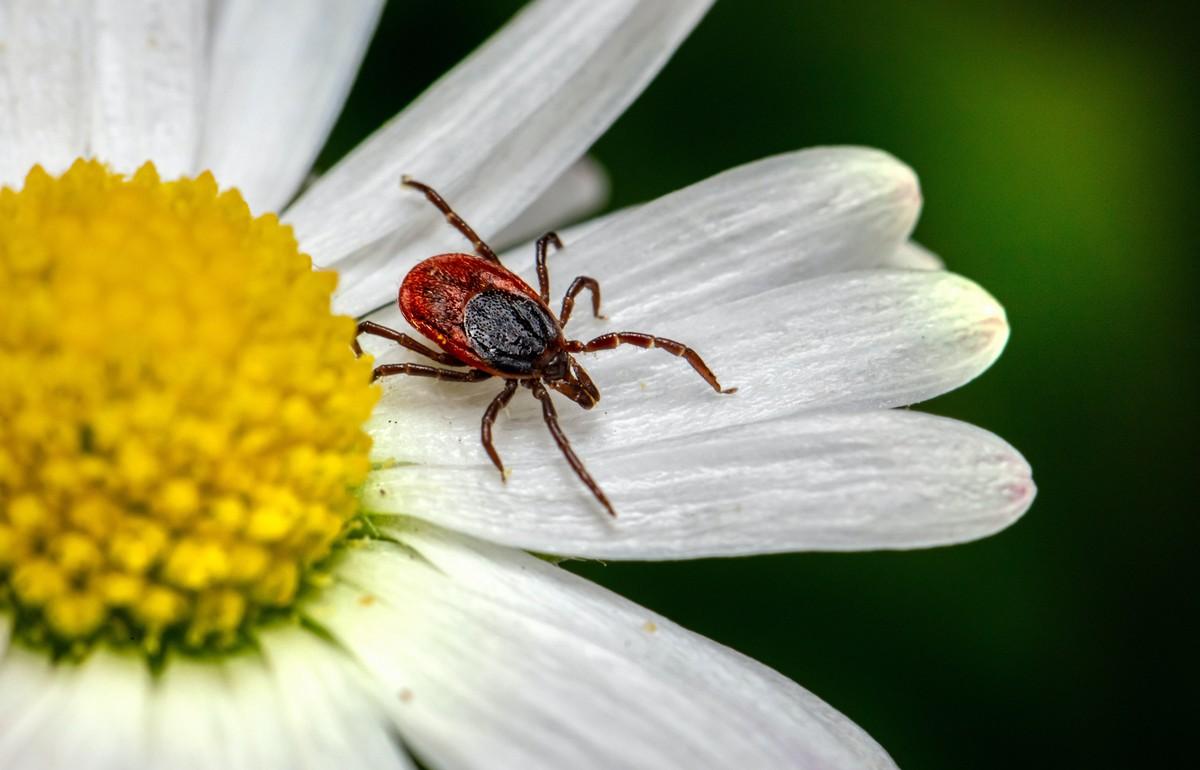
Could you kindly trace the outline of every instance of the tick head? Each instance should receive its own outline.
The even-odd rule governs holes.
[[[559,350],[541,367],[542,379],[549,384],[553,382],[565,380],[569,378],[570,366],[571,360],[569,355],[564,351]]]
[[[585,409],[590,409],[600,400],[600,392],[587,373],[569,354],[563,352],[554,357],[543,371],[542,379],[547,386],[563,394]]]

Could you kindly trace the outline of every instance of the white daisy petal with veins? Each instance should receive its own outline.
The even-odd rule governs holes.
[[[570,167],[514,220],[492,238],[490,245],[499,250],[504,250],[515,244],[538,238],[547,231],[595,212],[606,203],[609,195],[610,181],[603,167],[593,158],[585,156]]]
[[[199,168],[210,169],[225,184],[237,186],[255,212],[278,210],[291,198],[304,179],[339,114],[382,11],[383,0],[340,0],[334,3],[317,0],[225,0],[219,6],[213,36],[212,70],[205,114],[206,133],[199,154]]]
[[[139,764],[146,767],[194,768],[215,767],[253,767],[262,754],[255,749],[257,741],[277,737],[271,733],[259,734],[264,725],[243,721],[248,705],[245,700],[248,689],[255,686],[254,682],[235,683],[229,679],[229,668],[225,661],[211,662],[182,658],[170,662],[155,680],[149,702],[145,754],[134,757]],[[298,760],[288,743],[278,745],[267,766],[295,766]],[[260,697],[255,704],[274,722],[279,705],[274,699]],[[196,709],[196,703],[220,703],[220,708]]]
[[[612,522],[566,466],[549,456],[529,461],[525,447],[512,446],[506,453],[511,475],[506,486],[486,459],[474,466],[404,464],[376,472],[364,493],[371,509],[410,515],[487,540],[540,552],[603,559],[675,559],[808,550],[858,550],[926,547],[980,538],[1010,525],[1028,506],[1034,492],[1028,466],[1017,452],[992,434],[954,420],[900,411],[798,415],[645,441],[629,448],[587,450],[586,464],[618,508],[619,518]]]
[[[767,158],[735,168],[646,204],[613,215],[581,237],[564,242],[565,248],[550,257],[552,283],[560,294],[575,274],[597,276],[605,295],[604,312],[616,323],[633,322],[633,311],[648,319],[663,313],[680,317],[716,301],[729,302],[805,278],[879,265],[911,233],[922,205],[919,185],[912,170],[886,153],[867,148],[834,147],[805,150]],[[512,268],[536,285],[531,251],[509,253],[505,258]]]
[[[945,268],[945,264],[937,255],[917,242],[909,240],[901,244],[884,262],[885,266],[903,269],[922,270],[940,270]]]
[[[43,652],[25,649],[10,641],[5,650],[0,673],[0,758],[16,757],[30,751],[30,744],[37,745],[39,736],[57,714],[57,706],[65,700],[63,682],[70,677],[72,672],[68,671],[59,674]],[[11,621],[6,617],[0,620],[6,638],[12,627]]]
[[[205,18],[209,6],[200,0],[158,0],[134,5],[124,0],[98,0],[95,4],[89,145],[80,154],[104,158],[116,169],[131,173],[150,157],[164,176],[173,177],[195,170],[196,155],[204,126],[201,111],[209,60]]]
[[[0,666],[0,755],[6,768],[110,768],[114,770],[131,767],[131,759],[141,758],[148,719],[147,699],[151,677],[144,660],[139,656],[99,649],[84,662],[47,666],[43,653],[17,648],[9,650]]]
[[[678,626],[581,578],[526,554],[425,528],[400,525],[388,530],[412,550],[409,554],[385,543],[367,550],[339,575],[346,582],[310,611],[391,691],[397,726],[418,754],[448,767],[474,767],[482,756],[494,767],[665,768],[782,767],[864,768],[893,766],[884,751],[864,732],[814,696],[764,666]]]
[[[266,631],[261,638],[263,656],[278,692],[279,712],[284,728],[299,756],[313,758],[322,766],[341,768],[413,768],[404,752],[397,751],[395,729],[382,703],[390,693],[379,692],[357,661],[346,655],[329,640],[300,629]]]
[[[444,218],[397,181],[404,173],[430,183],[465,212],[470,210],[473,227],[482,232],[495,232],[513,220],[585,151],[641,91],[707,9],[709,0],[661,0],[649,4],[635,0],[543,0],[530,4],[501,31],[305,191],[285,216],[318,265],[337,269],[341,277],[334,309],[359,315],[392,300],[395,288],[378,279],[381,273],[400,277],[417,261],[435,252],[430,245],[444,238]]]
[[[0,4],[0,113],[5,117],[0,122],[0,185],[19,184],[35,160],[52,173],[62,173],[76,157],[86,152],[91,129],[88,118],[91,105],[92,63],[91,29],[83,12],[90,9],[83,3],[45,3],[38,0],[14,0]]]

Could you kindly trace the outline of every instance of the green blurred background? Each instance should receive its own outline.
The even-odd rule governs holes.
[[[979,424],[1003,436],[1028,456],[1041,492],[1020,523],[992,539],[957,547],[900,553],[808,554],[664,564],[579,564],[572,568],[694,629],[769,664],[821,696],[873,734],[904,768],[1146,766],[1163,752],[1180,751],[1195,714],[1194,597],[1183,562],[1195,543],[1197,447],[1195,302],[1187,299],[1197,287],[1193,185],[1197,123],[1184,36],[1186,14],[1148,5],[1125,6],[1064,2],[953,2],[884,0],[840,4],[753,0],[725,0],[717,5],[655,82],[593,150],[613,178],[613,208],[643,201],[768,154],[820,144],[853,143],[885,148],[917,169],[927,203],[915,237],[989,290],[1007,307],[1014,334],[1002,359],[979,381],[920,408]],[[393,0],[321,165],[328,166],[486,38],[522,4],[513,0],[413,4]]]

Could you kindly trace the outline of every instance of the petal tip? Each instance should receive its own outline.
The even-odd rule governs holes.
[[[1011,516],[1005,526],[1012,524],[1022,516],[1031,506],[1037,494],[1037,487],[1032,477],[1032,469],[1026,460],[1014,449],[1013,453],[1017,456],[1012,460],[1018,469],[1016,477],[1005,486],[1002,491],[1006,494],[1010,507]]]
[[[1007,343],[1010,335],[1010,328],[1005,307],[983,288],[970,280],[956,275],[946,274],[949,280],[940,283],[939,292],[951,317],[957,317],[961,330],[970,337],[971,343],[967,347],[973,351],[972,359],[978,367],[978,373],[985,371],[999,358]]]
[[[831,162],[843,164],[860,172],[878,176],[881,182],[885,182],[902,194],[919,202],[922,197],[918,175],[912,167],[889,152],[876,148],[852,145],[821,148],[829,154]]]
[[[974,539],[979,539],[996,534],[1008,528],[1020,520],[1031,507],[1037,493],[1037,487],[1032,477],[1032,469],[1028,462],[1015,448],[1005,444],[1003,451],[994,458],[1006,471],[993,488],[993,498],[996,502],[993,517],[990,525],[980,530]]]
[[[835,150],[835,162],[842,162],[857,177],[865,181],[875,195],[881,195],[907,213],[906,219],[909,230],[915,225],[923,205],[923,197],[919,177],[913,168],[888,152],[875,148],[851,146],[830,149]]]

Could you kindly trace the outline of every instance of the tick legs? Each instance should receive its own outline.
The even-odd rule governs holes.
[[[591,291],[594,316],[598,319],[605,318],[600,313],[601,294],[599,284],[595,279],[584,276],[579,276],[574,279],[564,297],[559,318],[560,325],[565,327],[573,309],[576,296],[584,289]]]
[[[434,189],[405,175],[402,179],[402,184],[423,192],[426,198],[445,215],[447,221],[471,242],[478,255],[499,265],[500,261],[495,253]]]
[[[408,335],[371,321],[360,321],[357,327],[355,338],[352,344],[356,356],[361,356],[363,352],[356,338],[364,333],[390,340],[412,351],[432,359],[442,364],[454,366],[463,366],[462,362],[449,354],[431,349]]]
[[[570,316],[577,295],[586,288],[591,291],[593,311],[596,318],[604,318],[600,313],[600,291],[598,283],[595,279],[583,275],[574,279],[564,297],[559,322],[561,326],[565,326]],[[548,232],[536,242],[536,269],[542,301],[548,305],[550,301],[550,284],[546,261],[549,244],[558,249],[563,248],[560,238],[555,232]]]
[[[488,455],[500,473],[503,483],[507,480],[503,464],[493,444],[492,429],[498,413],[508,404],[516,390],[518,384],[518,380],[508,380],[504,388],[493,400],[486,409],[482,420],[481,435],[482,443]]]
[[[568,440],[557,422],[557,414],[549,393],[537,380],[527,380],[528,384],[534,395],[541,401],[544,419],[552,436],[568,462],[579,478],[589,489],[611,516],[616,517],[616,512],[609,500],[587,471],[582,463],[571,448]]]
[[[408,363],[397,363],[393,364],[382,364],[373,370],[372,382],[382,377],[404,374],[414,376],[428,377],[446,381],[469,382],[478,382],[490,378],[490,374],[481,370],[473,369],[465,371],[458,371],[443,369],[437,367]]]
[[[713,373],[693,349],[676,341],[637,332],[617,332],[602,335],[586,343],[573,342],[568,344],[573,352],[589,352],[612,349],[622,344],[629,344],[648,349],[658,347],[673,355],[684,358],[703,379],[718,393],[727,394],[736,392],[736,388],[722,389]]]
[[[548,232],[537,241],[535,250],[536,256],[535,264],[539,285],[541,300],[548,305],[550,300],[550,288],[548,272],[546,265],[547,254],[549,245],[553,245],[557,249],[563,248],[560,238],[555,232]]]

